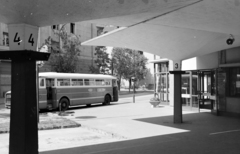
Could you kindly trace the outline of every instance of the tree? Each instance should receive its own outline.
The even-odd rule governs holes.
[[[114,68],[114,74],[118,77],[119,81],[118,85],[120,89],[121,81],[121,79],[125,79],[129,81],[129,92],[132,84],[131,79],[133,77],[134,77],[138,80],[144,79],[146,75],[147,71],[146,65],[147,61],[147,58],[143,55],[138,52],[139,51],[123,48],[113,48],[112,57],[112,66],[110,67]]]
[[[151,72],[149,68],[148,67],[147,72],[145,78],[139,81],[139,85],[145,85],[143,86],[148,87],[150,83],[151,84],[154,84],[154,76]]]
[[[97,46],[95,49],[95,54],[97,57],[98,58],[94,61],[97,67],[91,66],[90,65],[89,70],[93,73],[109,74],[110,62],[109,54],[106,51],[106,47],[104,46]]]
[[[73,73],[77,71],[78,64],[79,58],[78,60],[78,56],[80,56],[80,52],[81,52],[79,48],[81,44],[79,37],[79,36],[73,34],[67,33],[67,31],[65,29],[65,25],[63,25],[60,30],[54,31],[55,35],[57,35],[59,38],[59,42],[56,43],[51,37],[49,37],[45,40],[45,44],[43,45],[47,45],[51,53],[51,55],[49,59],[49,63],[52,71],[59,72]]]

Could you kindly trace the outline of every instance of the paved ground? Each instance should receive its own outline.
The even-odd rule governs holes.
[[[80,123],[84,127],[59,130],[55,130],[39,131],[39,150],[41,154],[99,154],[144,154],[149,153],[154,154],[160,153],[173,154],[204,153],[215,154],[213,153],[224,154],[238,154],[240,150],[240,120],[234,118],[213,116],[210,112],[205,111],[200,113],[187,110],[184,111],[183,119],[184,123],[180,124],[173,124],[173,107],[161,105],[157,108],[152,108],[148,101],[153,95],[137,96],[136,98],[136,103],[132,103],[132,97],[128,98],[122,98],[119,102],[109,106],[95,106],[88,108],[74,108],[70,110],[75,112],[74,116],[66,117]],[[0,153],[2,154],[7,153],[8,145],[8,134],[0,135]]]

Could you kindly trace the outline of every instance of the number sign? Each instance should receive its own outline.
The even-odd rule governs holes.
[[[10,50],[31,50],[35,51],[37,50],[37,46],[38,32],[39,28],[34,26],[23,24],[11,24],[13,25],[8,25],[9,33],[9,40]]]
[[[180,71],[181,69],[181,62],[179,61],[173,61],[174,67],[173,65],[174,69],[172,70]]]
[[[170,70],[175,71],[180,71],[181,69],[181,61],[179,60],[180,61],[177,60],[173,60],[172,63],[172,68],[169,68]]]

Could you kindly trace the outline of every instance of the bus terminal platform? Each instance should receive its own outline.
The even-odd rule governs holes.
[[[173,124],[173,107],[160,104],[157,108],[152,108],[149,103],[149,100],[153,95],[137,96],[136,98],[136,102],[132,103],[132,97],[123,98],[118,102],[109,106],[92,107],[76,110],[71,108],[71,110],[75,111],[75,115],[66,117],[81,124],[83,127],[64,129],[49,130],[39,131],[39,153],[42,154],[160,154],[193,154],[238,154],[240,150],[240,119],[236,118],[212,115],[210,111],[204,110],[200,111],[200,113],[195,111],[183,110],[183,124]],[[7,148],[8,136],[10,134],[0,134],[0,153],[4,154],[3,147]]]

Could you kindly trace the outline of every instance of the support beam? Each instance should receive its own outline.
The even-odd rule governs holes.
[[[171,75],[172,73],[174,77],[174,92],[173,90],[174,94],[174,118],[173,116],[174,123],[181,123],[183,122],[182,117],[182,106],[181,89],[181,85],[182,87],[181,82],[182,78],[181,75],[186,72],[182,71],[169,71]]]

